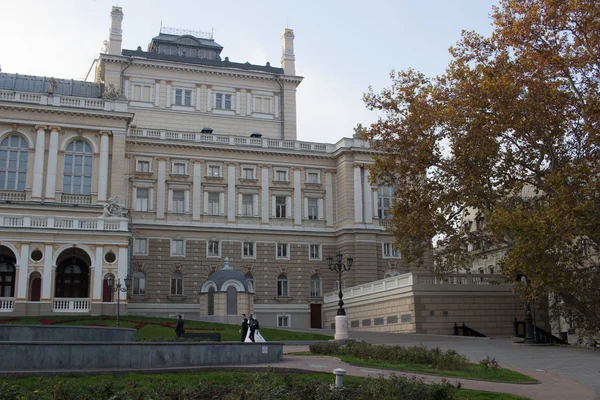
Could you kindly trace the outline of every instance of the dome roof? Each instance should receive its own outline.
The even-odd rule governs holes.
[[[210,274],[207,280],[202,283],[200,293],[207,293],[210,287],[214,287],[216,291],[225,291],[229,285],[235,286],[238,292],[254,292],[251,281],[241,273],[230,267],[229,263],[229,259],[227,256],[224,266],[219,270]]]

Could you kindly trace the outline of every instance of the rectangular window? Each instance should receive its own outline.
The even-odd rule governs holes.
[[[208,241],[208,245],[207,254],[208,257],[218,257],[220,256],[219,245],[219,241]]]
[[[319,180],[319,173],[315,172],[309,172],[307,175],[307,183],[316,184],[320,183]]]
[[[309,198],[308,201],[308,219],[313,220],[317,220],[319,212],[318,207],[318,199],[314,198]]]
[[[277,246],[277,258],[282,258],[286,259],[289,258],[289,245],[284,243],[278,243]]]
[[[207,175],[211,177],[221,177],[221,167],[218,165],[209,165],[207,171]]]
[[[175,92],[175,105],[191,106],[192,104],[192,90],[176,89]]]
[[[284,196],[276,196],[276,210],[275,214],[276,218],[286,218],[286,197]]]
[[[391,216],[390,209],[392,202],[393,191],[391,187],[385,186],[379,186],[377,195],[378,217],[380,219],[389,219]]]
[[[244,242],[243,245],[243,257],[247,257],[251,258],[255,256],[255,243],[253,242]]]
[[[187,164],[184,162],[173,162],[172,167],[172,174],[175,175],[186,175],[186,170]]]
[[[138,160],[137,161],[136,170],[137,172],[148,173],[150,172],[150,161]]]
[[[134,241],[134,254],[147,254],[147,239],[143,238],[136,238]]]
[[[184,240],[178,239],[173,239],[171,242],[171,255],[174,256],[183,256],[185,255],[184,244]]]
[[[311,244],[309,247],[309,259],[315,260],[319,260],[321,257],[320,245],[316,244]]]
[[[251,180],[255,179],[255,174],[254,176],[255,171],[254,168],[244,167],[246,168],[242,168],[242,179],[247,179]]]
[[[290,317],[287,315],[278,315],[278,327],[290,327]]]
[[[258,113],[271,114],[271,99],[267,97],[254,96],[254,112]]]
[[[288,174],[287,176],[288,171],[286,170],[275,170],[275,181],[279,181],[286,182],[288,181]]]
[[[386,257],[395,258],[399,257],[399,251],[395,249],[392,243],[384,243],[383,246],[383,256]]]
[[[283,275],[278,278],[277,285],[277,293],[278,297],[288,297],[288,282],[287,278]]]
[[[216,93],[215,100],[215,108],[217,109],[232,110],[232,95],[230,94],[220,93]]]
[[[218,192],[209,192],[208,195],[208,209],[207,211],[208,215],[219,215],[220,196]]]
[[[183,190],[173,190],[173,201],[172,212],[174,213],[178,213],[180,214],[185,212],[184,202],[185,196],[185,191]]]
[[[254,214],[254,207],[253,200],[254,196],[251,194],[246,194],[242,195],[242,215],[245,216],[253,216]]]
[[[148,211],[149,201],[149,189],[147,188],[136,188],[136,197],[135,210],[144,212]]]

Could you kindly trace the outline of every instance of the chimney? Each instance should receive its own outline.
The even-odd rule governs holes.
[[[283,32],[281,37],[282,43],[282,50],[281,65],[284,70],[285,75],[296,75],[295,68],[295,62],[294,49],[293,42],[295,37],[292,29],[286,28]]]
[[[122,37],[122,27],[123,13],[121,7],[113,6],[111,13],[111,24],[109,34],[108,54],[115,55],[121,55]]]

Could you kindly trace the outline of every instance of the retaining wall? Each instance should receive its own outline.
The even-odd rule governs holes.
[[[189,342],[185,343],[169,342],[115,342],[111,343],[89,342],[62,343],[52,342],[24,342],[0,342],[0,371],[63,370],[116,370],[187,367],[214,365],[241,365],[276,362],[281,361],[283,357],[283,343],[240,343],[236,342],[214,343]]]

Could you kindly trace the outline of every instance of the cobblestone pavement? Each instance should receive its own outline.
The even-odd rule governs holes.
[[[600,352],[586,348],[567,346],[527,346],[515,344],[515,338],[472,338],[437,335],[407,334],[399,334],[350,331],[351,339],[362,340],[375,344],[394,344],[407,346],[422,345],[429,347],[439,347],[444,350],[453,349],[462,354],[466,355],[472,362],[476,362],[488,356],[496,359],[502,367],[506,367],[524,372],[531,376],[541,373],[549,379],[556,378],[558,383],[561,378],[579,383],[587,387],[595,393],[596,399],[600,400]],[[329,330],[311,330],[309,331],[333,335],[335,331]],[[567,396],[573,400],[579,397]]]

